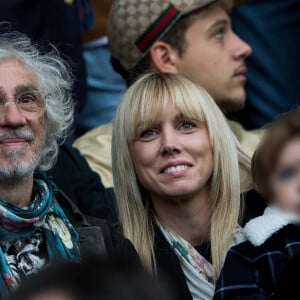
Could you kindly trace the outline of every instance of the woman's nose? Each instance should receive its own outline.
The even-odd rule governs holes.
[[[179,142],[179,138],[175,130],[167,130],[167,131],[162,133],[162,152],[164,155],[167,154],[175,154],[180,152],[181,151],[181,147]]]

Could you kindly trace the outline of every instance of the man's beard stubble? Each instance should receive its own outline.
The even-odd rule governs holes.
[[[22,148],[18,149],[2,149],[0,155],[1,156],[9,161],[9,164],[3,165],[0,164],[0,182],[9,180],[11,183],[15,181],[19,181],[32,176],[40,161],[42,153],[43,145],[41,144],[40,148],[33,152],[29,160],[24,161],[23,156],[27,150]],[[0,133],[0,141],[10,138],[23,138],[28,142],[32,144],[34,143],[34,135],[32,131],[26,128],[6,129],[1,128]]]

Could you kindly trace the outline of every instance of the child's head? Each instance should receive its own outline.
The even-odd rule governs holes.
[[[277,205],[289,211],[300,213],[300,108],[283,115],[268,127],[264,137],[254,154],[252,161],[252,171],[253,181],[256,189],[268,203]]]

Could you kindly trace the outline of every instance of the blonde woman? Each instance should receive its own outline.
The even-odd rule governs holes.
[[[238,219],[240,211],[240,181],[238,163],[238,145],[221,112],[207,92],[202,88],[183,76],[166,73],[162,74],[154,73],[144,75],[131,86],[124,95],[118,107],[114,121],[112,141],[112,155],[114,184],[122,227],[124,235],[131,240],[139,254],[144,266],[159,276],[167,276],[180,299],[211,299],[214,291],[214,283],[221,269],[226,252],[230,246],[242,240],[238,227]],[[246,156],[241,155],[242,159],[247,160]]]

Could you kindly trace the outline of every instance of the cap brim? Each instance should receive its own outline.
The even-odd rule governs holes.
[[[221,0],[221,1],[226,8],[228,12],[229,12],[238,8],[238,7],[246,2],[246,0]]]
[[[248,1],[246,0],[235,0],[233,4],[233,9],[237,9],[238,7],[242,5],[246,2]]]

